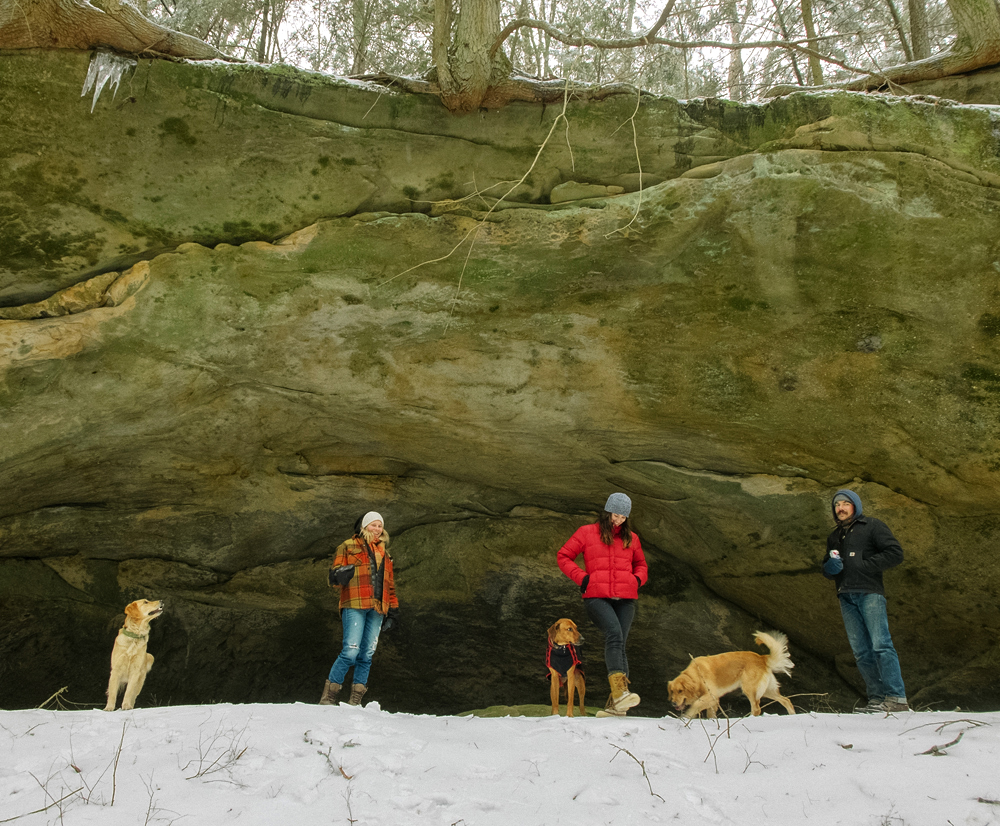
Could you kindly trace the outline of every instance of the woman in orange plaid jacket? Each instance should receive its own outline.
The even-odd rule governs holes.
[[[348,670],[354,666],[354,675],[349,704],[358,706],[367,688],[367,681],[381,630],[388,630],[395,624],[398,613],[398,602],[395,591],[392,560],[386,549],[389,538],[381,515],[373,511],[364,515],[355,525],[355,535],[337,548],[329,571],[329,584],[340,589],[339,605],[343,627],[342,650],[333,665],[325,684],[320,704],[336,704]]]

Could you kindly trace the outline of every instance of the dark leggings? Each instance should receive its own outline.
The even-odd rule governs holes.
[[[590,619],[605,634],[605,658],[608,674],[622,672],[627,676],[629,672],[625,645],[636,610],[636,599],[626,599],[584,598],[584,602],[586,611]]]

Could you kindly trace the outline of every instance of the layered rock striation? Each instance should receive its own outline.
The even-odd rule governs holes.
[[[797,668],[783,690],[802,708],[850,708],[860,689],[831,585],[818,573],[834,489],[849,485],[900,536],[908,559],[887,576],[891,624],[914,705],[997,707],[997,647],[1000,295],[1000,157],[994,108],[850,94],[797,95],[758,106],[648,98],[551,108],[522,105],[455,118],[435,100],[279,68],[138,61],[113,96],[80,96],[91,54],[68,52],[0,53],[0,105],[11,117],[0,135],[0,640],[3,705],[35,705],[66,684],[77,702],[99,702],[118,614],[136,596],[168,601],[149,646],[158,660],[140,702],[316,701],[341,633],[325,565],[360,513],[379,509],[392,536],[403,623],[381,643],[368,695],[388,708],[441,713],[544,699],[544,629],[563,614],[584,625],[590,691],[603,691],[602,647],[573,586],[555,569],[555,550],[618,489],[629,493],[651,570],[629,648],[632,681],[648,714],[668,713],[665,684],[692,656],[749,647],[755,628],[786,631]]]

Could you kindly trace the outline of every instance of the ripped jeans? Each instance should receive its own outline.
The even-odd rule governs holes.
[[[342,685],[350,668],[354,666],[353,684],[366,685],[384,617],[374,609],[345,608],[342,612],[341,617],[343,624],[343,646],[330,671],[328,678],[330,682]]]

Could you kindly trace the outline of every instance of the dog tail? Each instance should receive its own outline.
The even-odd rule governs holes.
[[[767,658],[767,666],[771,672],[780,672],[788,675],[794,666],[788,651],[788,641],[786,635],[776,631],[766,633],[757,631],[755,635],[755,642],[759,645],[765,645],[770,652]]]

